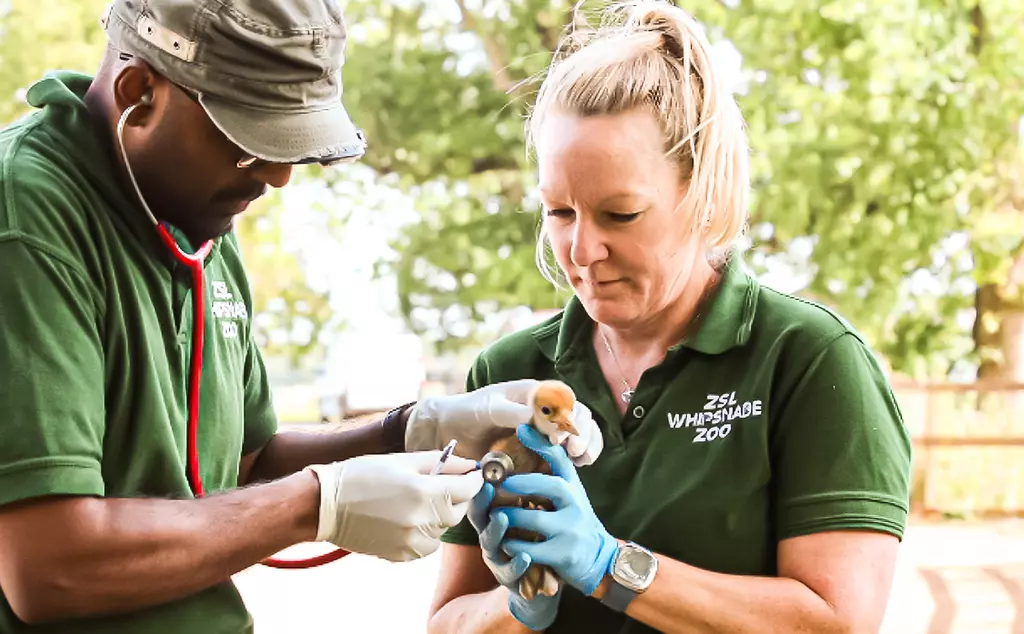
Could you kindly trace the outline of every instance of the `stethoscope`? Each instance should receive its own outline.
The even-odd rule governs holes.
[[[189,270],[192,278],[193,302],[193,327],[187,398],[186,476],[194,496],[199,499],[205,495],[200,472],[197,443],[200,387],[205,329],[205,296],[204,263],[214,244],[210,239],[202,244],[194,254],[185,253],[177,243],[166,224],[158,221],[146,202],[133,174],[124,145],[124,126],[131,113],[141,105],[151,105],[152,96],[146,93],[140,103],[127,107],[119,119],[116,132],[120,153],[131,183],[143,208],[156,229],[161,240],[177,261]],[[349,554],[346,550],[336,549],[322,555],[306,559],[293,560],[274,558],[263,559],[260,563],[269,567],[292,569],[311,568],[335,561]]]

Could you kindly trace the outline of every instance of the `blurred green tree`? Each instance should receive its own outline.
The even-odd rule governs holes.
[[[707,24],[714,42],[731,41],[743,58],[736,85],[752,136],[755,189],[748,260],[760,271],[790,267],[803,280],[800,293],[843,311],[899,371],[942,377],[958,359],[972,358],[984,376],[1024,379],[1024,223],[1019,122],[1024,110],[1024,43],[1017,32],[1024,21],[1024,7],[1016,0],[920,0],[903,4],[879,0],[694,0],[684,5]],[[478,343],[488,318],[511,306],[557,307],[565,300],[535,272],[533,244],[538,222],[532,166],[523,150],[523,118],[536,85],[525,80],[542,73],[561,30],[573,16],[568,0],[351,0],[343,4],[352,35],[345,70],[346,104],[372,141],[366,164],[413,196],[419,216],[396,240],[394,258],[380,264],[398,277],[402,310],[414,328],[455,347]],[[104,0],[0,0],[0,122],[26,111],[19,92],[48,68],[94,69],[104,42],[97,22]],[[266,314],[264,338],[304,355],[314,348],[318,330],[332,327],[322,291],[312,289],[300,253],[286,244],[279,208],[270,200],[244,216],[239,228],[257,284],[257,312]],[[335,188],[351,174],[304,170],[299,179],[322,179]],[[332,232],[344,217],[325,205]]]
[[[1017,0],[891,2],[887,0],[694,0],[684,5],[706,24],[714,42],[731,41],[744,60],[736,82],[752,140],[754,185],[749,262],[760,271],[787,265],[807,277],[799,293],[843,311],[898,371],[944,377],[958,360],[973,358],[985,375],[1024,378],[1024,360],[1010,354],[1024,344],[1019,272],[1024,266],[1018,120],[1024,112],[1024,53],[1019,34],[1024,8]],[[399,172],[422,214],[396,241],[397,256],[384,265],[399,278],[403,309],[413,327],[456,346],[478,343],[473,324],[499,309],[515,306],[554,307],[564,302],[536,273],[533,260],[539,206],[532,195],[533,173],[523,149],[523,116],[537,84],[524,81],[542,72],[561,30],[574,15],[567,0],[454,0],[450,2],[350,0],[346,8],[353,38],[346,67],[346,102],[372,143],[367,162],[382,173]],[[587,2],[585,12],[604,4]]]

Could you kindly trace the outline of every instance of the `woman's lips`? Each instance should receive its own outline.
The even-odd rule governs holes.
[[[591,287],[597,289],[605,289],[624,281],[623,279],[601,280],[589,280],[581,278],[577,278],[579,284]]]

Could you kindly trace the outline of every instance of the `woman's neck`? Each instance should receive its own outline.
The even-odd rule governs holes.
[[[597,323],[599,339],[602,334],[621,362],[644,359],[656,355],[661,358],[668,349],[693,333],[693,328],[703,316],[709,297],[718,281],[719,274],[709,263],[701,259],[680,295],[663,309],[648,319],[624,329],[618,329]]]

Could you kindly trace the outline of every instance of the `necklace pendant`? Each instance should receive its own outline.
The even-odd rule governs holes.
[[[627,387],[621,394],[622,400],[627,404],[629,404],[633,396],[635,391]]]

